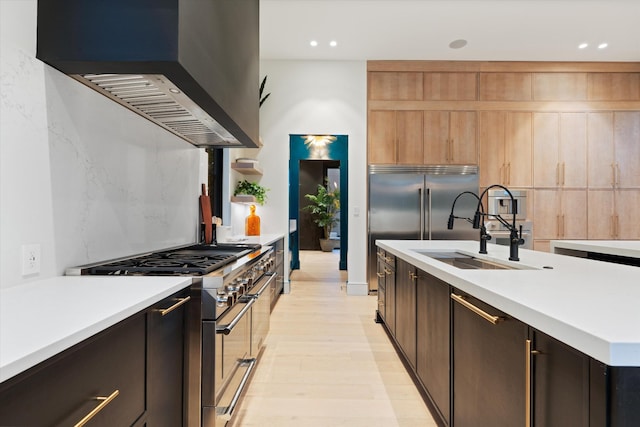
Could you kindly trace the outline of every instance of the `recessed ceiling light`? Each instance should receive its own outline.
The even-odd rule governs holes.
[[[602,43],[598,45],[598,49],[603,49],[607,47],[608,45],[608,43]]]
[[[452,49],[459,49],[464,47],[467,45],[467,41],[463,39],[459,39],[452,41],[449,45],[449,47]]]
[[[310,44],[312,47],[316,47],[318,44],[318,42],[316,40],[312,40],[311,42],[310,40]]]
[[[337,41],[333,40],[329,42],[329,44],[332,48],[333,47],[337,46]]]
[[[577,47],[580,49],[584,49],[588,47],[588,43],[582,43]]]

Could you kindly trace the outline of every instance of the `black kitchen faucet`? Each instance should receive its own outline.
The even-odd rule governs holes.
[[[455,205],[457,201],[462,195],[467,194],[473,195],[479,202],[479,206],[482,211],[482,222],[480,228],[480,248],[479,253],[483,254],[487,254],[487,249],[486,247],[487,241],[491,239],[491,235],[488,234],[484,223],[484,209],[480,197],[476,194],[470,191],[466,191],[459,194],[454,200],[452,206],[450,215],[448,221],[447,228],[452,231],[453,227],[454,219],[463,219],[474,225],[475,216],[474,220],[464,217],[460,217],[454,216],[454,211]],[[474,226],[473,228],[479,228]]]
[[[494,217],[510,231],[510,253],[509,260],[514,261],[519,261],[518,251],[518,247],[524,243],[522,236],[522,226],[518,229],[516,225],[516,205],[514,197],[508,188],[498,184],[494,184],[485,189],[478,198],[478,205],[473,220],[473,228],[478,229],[480,226],[481,218],[488,216]],[[498,214],[488,214],[483,211],[481,201],[487,191],[492,188],[496,188],[497,187],[506,191],[511,200],[511,208],[513,216],[512,224],[510,224]],[[482,219],[482,226],[484,229],[484,219]],[[481,240],[481,252],[482,250],[482,238]]]

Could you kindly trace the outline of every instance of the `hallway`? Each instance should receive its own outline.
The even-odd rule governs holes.
[[[264,352],[242,403],[236,410],[233,427],[267,426],[324,427],[330,426],[367,427],[385,426],[426,427],[436,426],[418,392],[403,366],[381,325],[374,322],[377,300],[375,296],[345,296],[346,272],[338,270],[339,252],[300,251],[302,269],[294,272],[291,279],[291,294],[282,294],[272,314],[270,331]]]

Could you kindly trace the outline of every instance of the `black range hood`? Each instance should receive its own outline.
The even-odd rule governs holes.
[[[259,67],[259,0],[38,0],[37,58],[105,95],[195,145],[206,147],[258,147]]]

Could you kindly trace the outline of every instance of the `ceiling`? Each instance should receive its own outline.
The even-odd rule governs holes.
[[[640,0],[260,0],[260,39],[261,59],[298,60],[492,60],[517,61],[640,61]],[[460,39],[467,40],[466,46],[455,50],[449,47],[450,42]],[[585,42],[590,44],[586,49],[578,49],[578,45]],[[609,43],[606,49],[596,48],[599,43]],[[319,46],[311,47],[310,40],[317,40]],[[337,46],[331,47],[327,44],[332,40],[337,41]]]

